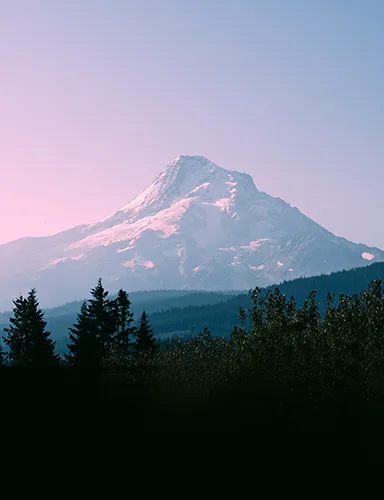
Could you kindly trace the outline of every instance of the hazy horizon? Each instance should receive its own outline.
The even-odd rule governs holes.
[[[3,65],[0,125],[2,136],[0,155],[3,189],[0,198],[0,244],[22,237],[48,235],[107,217],[140,193],[176,155],[203,155],[223,168],[251,174],[258,189],[286,201],[336,235],[384,249],[384,233],[379,225],[383,216],[384,98],[384,3],[378,0],[292,0],[288,2],[281,0],[198,0],[188,3],[183,0],[56,0],[10,0],[2,5],[0,20],[0,49]]]

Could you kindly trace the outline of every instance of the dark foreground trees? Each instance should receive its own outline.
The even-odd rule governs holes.
[[[134,345],[136,353],[140,355],[146,354],[151,355],[155,352],[156,344],[156,340],[153,333],[153,330],[150,325],[146,311],[144,310],[140,318],[139,324],[135,333],[136,341]]]
[[[114,337],[116,343],[125,357],[128,354],[131,342],[136,329],[133,325],[134,318],[130,308],[131,304],[127,292],[121,289],[118,293],[115,303],[117,323],[116,328],[116,333]]]
[[[5,329],[7,336],[3,339],[9,350],[8,358],[12,366],[20,366],[41,368],[57,366],[59,363],[59,357],[55,352],[55,345],[50,337],[50,333],[46,329],[47,324],[44,318],[44,312],[40,309],[35,289],[32,289],[26,298],[21,296],[14,301],[13,317],[11,317],[9,328]]]
[[[2,345],[0,343],[0,368],[4,366],[5,366],[6,360],[6,356],[3,349]]]
[[[157,411],[185,412],[185,417],[177,419],[185,425],[190,414],[190,423],[196,424],[198,410],[202,421],[221,422],[230,427],[237,420],[242,426],[259,418],[279,417],[288,426],[310,429],[329,421],[333,427],[336,417],[351,420],[351,416],[368,417],[373,415],[384,417],[384,282],[377,280],[359,295],[334,297],[330,295],[326,314],[321,317],[318,311],[316,293],[312,292],[301,307],[276,288],[263,295],[259,289],[251,290],[251,307],[241,311],[239,325],[233,329],[229,337],[213,337],[207,327],[198,336],[188,340],[176,339],[166,342],[156,342],[147,314],[143,312],[135,331],[128,295],[122,290],[116,299],[110,299],[100,280],[91,293],[91,299],[83,304],[76,323],[70,330],[70,341],[67,359],[69,365],[82,368],[99,368],[100,380],[107,388],[103,394],[127,401],[141,393],[149,405],[158,404]],[[55,364],[53,345],[46,330],[42,313],[39,309],[34,291],[27,298],[19,297],[16,301],[6,340],[12,365],[30,366]]]
[[[27,301],[28,331],[28,337],[25,348],[25,352],[26,364],[35,367],[49,367],[58,365],[59,357],[55,352],[55,344],[50,337],[51,333],[46,330],[47,323],[44,318],[44,312],[40,309],[38,300],[36,294],[36,290],[32,289],[28,296]]]
[[[116,298],[112,300],[105,289],[100,278],[96,286],[91,291],[91,298],[83,303],[75,325],[70,330],[68,349],[69,349],[66,359],[69,364],[81,368],[97,368],[110,359],[112,353],[123,357],[127,356],[131,347],[131,339],[136,329],[132,326],[133,315],[130,309],[131,304],[127,292],[120,289]]]
[[[93,368],[100,366],[101,360],[101,349],[100,342],[95,332],[92,320],[86,300],[81,304],[81,309],[77,319],[77,323],[71,327],[69,336],[70,342],[68,345],[69,353],[65,356],[68,363],[74,367]]]
[[[113,303],[109,298],[108,293],[104,288],[100,279],[97,284],[91,291],[91,298],[87,301],[83,301],[77,322],[70,330],[70,342],[68,345],[69,353],[66,358],[70,365],[82,368],[96,368],[101,366],[102,359],[106,354],[109,348],[116,330],[117,320],[116,310]]]
[[[4,339],[5,344],[8,346],[9,350],[8,359],[13,366],[24,366],[26,361],[25,355],[26,345],[28,338],[28,327],[27,323],[28,319],[27,304],[27,300],[22,295],[13,301],[14,306],[13,311],[13,317],[11,317],[9,321],[10,323],[9,327],[3,330],[8,334]]]

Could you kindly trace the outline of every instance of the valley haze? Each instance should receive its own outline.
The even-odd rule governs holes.
[[[361,244],[357,244],[336,236],[281,199],[273,197],[259,190],[250,175],[222,168],[202,156],[180,156],[171,161],[150,186],[125,206],[99,222],[78,226],[51,236],[19,239],[0,246],[0,310],[10,309],[13,299],[35,287],[43,307],[51,307],[69,301],[83,299],[100,276],[111,294],[123,287],[129,291],[171,289],[210,290],[243,290],[259,286],[266,286],[288,280],[363,266],[373,262],[384,262],[384,251]]]

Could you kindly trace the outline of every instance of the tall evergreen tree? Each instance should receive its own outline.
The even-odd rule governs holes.
[[[44,313],[40,308],[35,289],[32,289],[28,295],[26,306],[28,334],[25,346],[25,360],[27,366],[40,367],[47,367],[54,366],[59,364],[59,356],[55,352],[55,344],[50,337],[50,333],[46,329],[47,323],[44,318]]]
[[[117,313],[114,301],[108,298],[108,291],[105,290],[102,284],[102,280],[99,279],[95,288],[94,287],[91,291],[92,298],[88,301],[88,314],[95,334],[100,343],[100,355],[102,359],[107,352],[114,339],[116,332],[118,320]]]
[[[5,355],[2,344],[0,344],[0,368],[4,366],[5,366],[6,353]]]
[[[22,295],[13,301],[14,306],[13,311],[13,317],[10,318],[9,323],[10,323],[9,327],[4,329],[4,330],[7,335],[4,339],[5,344],[8,346],[9,350],[8,358],[12,366],[26,366],[26,345],[29,340],[28,308],[28,301]]]
[[[101,358],[101,353],[100,340],[98,337],[89,313],[87,302],[85,301],[81,304],[81,309],[77,317],[77,323],[72,326],[74,327],[69,328],[70,333],[69,336],[70,342],[68,345],[69,353],[65,357],[70,364],[77,367],[88,368],[96,368],[100,366]]]
[[[156,340],[153,334],[153,330],[150,325],[146,311],[144,310],[140,318],[140,321],[135,334],[136,337],[135,348],[137,354],[153,354],[155,350],[156,346]]]
[[[130,337],[135,333],[135,327],[132,326],[133,318],[133,314],[130,309],[131,303],[128,296],[127,292],[121,289],[119,290],[117,298],[116,297],[115,302],[117,321],[117,330],[115,339],[117,344],[120,348],[123,354],[127,355],[130,341]]]

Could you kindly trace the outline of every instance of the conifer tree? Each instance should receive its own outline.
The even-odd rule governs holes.
[[[100,366],[101,356],[100,340],[97,336],[93,323],[91,320],[87,303],[85,300],[81,305],[81,309],[77,317],[77,323],[72,326],[74,327],[69,328],[70,334],[69,333],[70,344],[68,344],[69,353],[65,357],[68,362],[75,367],[90,368],[96,368]]]
[[[131,335],[133,335],[135,331],[135,327],[131,326],[133,321],[133,314],[130,309],[131,303],[128,296],[127,292],[121,289],[119,290],[117,298],[116,297],[115,302],[117,321],[117,330],[115,339],[117,344],[120,348],[124,356],[128,353],[129,344]]]
[[[6,354],[4,352],[2,344],[0,344],[0,368],[4,366],[5,366],[5,362]]]
[[[46,329],[47,323],[44,318],[44,313],[40,308],[35,289],[32,289],[28,295],[26,304],[27,324],[27,337],[25,345],[25,361],[27,366],[40,367],[47,367],[54,366],[59,364],[59,356],[55,352],[55,344],[50,337],[50,333]]]
[[[99,279],[95,288],[94,287],[91,291],[92,298],[88,301],[88,312],[89,318],[92,323],[92,327],[96,336],[100,343],[100,355],[102,359],[107,352],[114,339],[116,332],[118,320],[114,301],[110,300],[108,297],[109,293],[104,289],[101,278]]]
[[[206,324],[203,328],[203,330],[199,335],[200,338],[202,339],[206,339],[210,340],[212,339],[212,335],[210,331],[208,326]]]
[[[136,339],[135,345],[135,349],[137,354],[153,354],[155,350],[156,346],[156,340],[153,334],[153,330],[150,325],[146,311],[144,310],[140,318],[139,324],[135,333]]]
[[[236,342],[242,342],[246,337],[247,333],[245,329],[236,325],[237,326],[234,326],[230,333],[230,337],[231,341]]]
[[[9,327],[4,329],[4,330],[7,335],[4,339],[5,344],[8,346],[9,350],[8,358],[12,366],[26,366],[26,345],[29,338],[28,311],[28,301],[22,295],[13,301],[14,306],[13,311],[13,317],[10,318],[9,323],[10,323]]]

